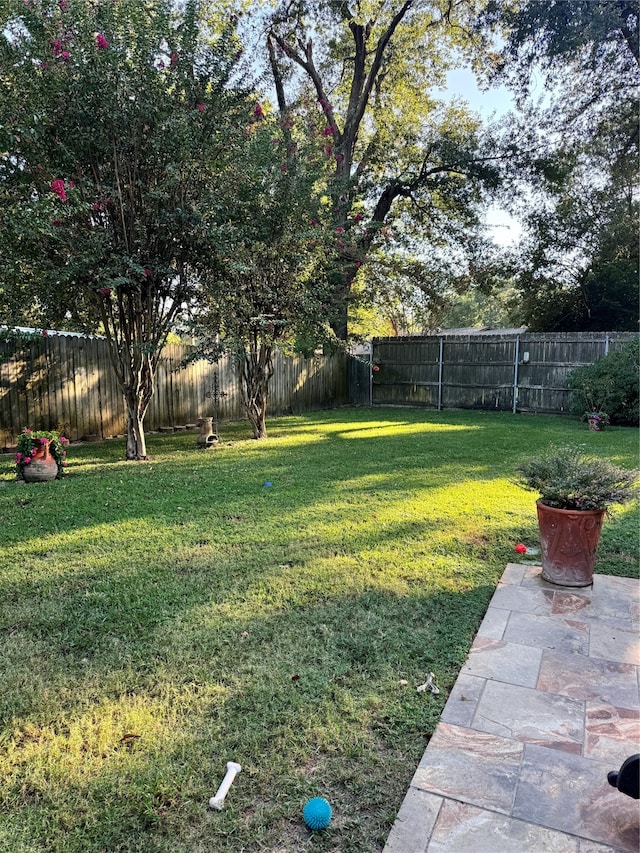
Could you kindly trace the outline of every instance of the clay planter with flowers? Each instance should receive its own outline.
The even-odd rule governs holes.
[[[554,584],[571,587],[582,587],[592,584],[597,551],[604,515],[613,503],[623,504],[637,496],[638,472],[618,467],[605,460],[583,455],[576,448],[566,447],[553,450],[546,456],[528,461],[518,468],[521,484],[540,494],[537,506],[541,548],[542,578]]]
[[[590,431],[603,431],[610,423],[610,419],[608,414],[604,412],[585,412],[584,417],[588,424]]]
[[[55,431],[33,431],[25,428],[18,439],[15,459],[17,478],[29,482],[43,482],[62,477],[66,463],[66,448],[68,440]]]

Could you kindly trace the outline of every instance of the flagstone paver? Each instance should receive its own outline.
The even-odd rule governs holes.
[[[508,564],[434,733],[417,769],[386,844],[384,853],[577,853],[636,853],[640,849],[639,804],[608,785],[607,772],[618,769],[627,756],[640,751],[640,581],[596,575],[592,587],[569,590],[541,580],[539,566]]]

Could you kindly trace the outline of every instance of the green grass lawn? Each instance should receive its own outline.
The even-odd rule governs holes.
[[[628,428],[592,433],[576,421],[551,416],[377,408],[339,410],[271,420],[268,440],[250,441],[248,424],[221,425],[223,444],[214,450],[197,451],[195,434],[149,436],[150,462],[125,463],[123,441],[71,447],[66,478],[46,484],[15,484],[11,456],[0,456],[0,638],[0,850],[21,853],[57,853],[247,851],[371,853],[380,850],[506,563],[517,561],[515,543],[538,545],[534,495],[512,483],[517,463],[558,443],[578,444],[623,466],[638,467],[638,432]],[[596,572],[633,576],[638,574],[638,506],[616,509],[605,523]],[[312,796],[326,796],[335,811],[329,830],[311,835],[301,821],[302,806]],[[206,810],[230,759],[243,764],[221,813]],[[431,671],[441,694],[415,692]]]

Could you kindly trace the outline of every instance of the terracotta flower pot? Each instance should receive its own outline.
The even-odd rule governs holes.
[[[58,474],[58,466],[56,461],[49,451],[49,441],[43,442],[41,446],[34,454],[31,462],[23,467],[22,476],[26,482],[44,482],[52,480],[56,478]]]
[[[538,500],[537,507],[541,547],[542,578],[552,583],[564,586],[575,587],[589,586],[592,582],[597,550],[605,510],[567,510],[550,507]]]

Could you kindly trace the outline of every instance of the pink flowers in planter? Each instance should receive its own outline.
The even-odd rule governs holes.
[[[66,466],[66,446],[69,442],[67,438],[59,435],[57,431],[40,431],[34,432],[27,427],[18,438],[15,457],[15,463],[19,479],[25,466],[30,465],[32,461],[43,458],[43,450],[46,455],[46,448],[55,461],[58,469],[58,477],[62,476],[62,468]]]
[[[96,42],[98,50],[105,50],[109,48],[109,43],[105,37],[102,33],[96,33]]]

